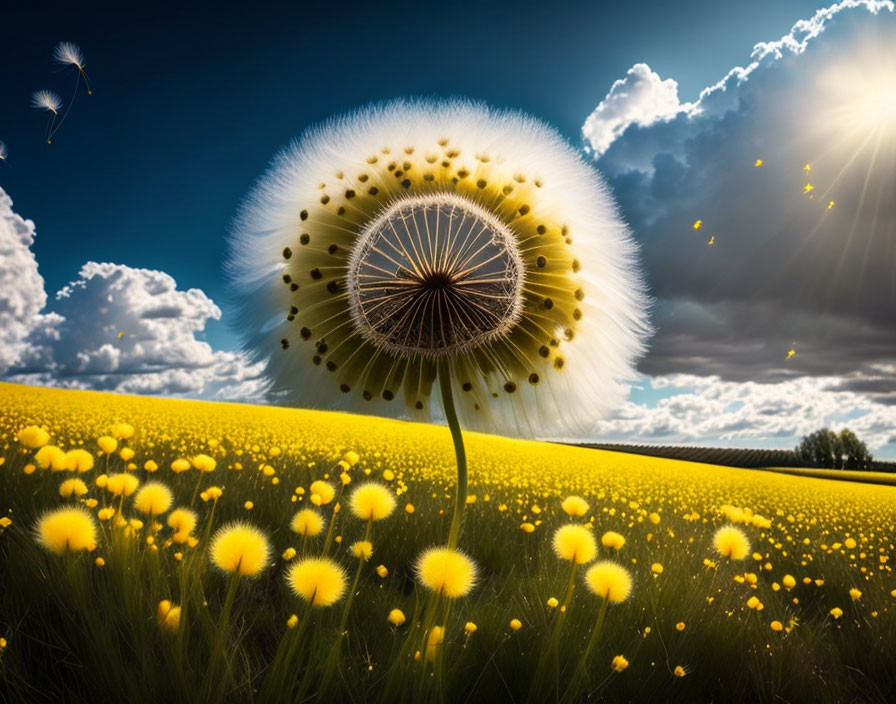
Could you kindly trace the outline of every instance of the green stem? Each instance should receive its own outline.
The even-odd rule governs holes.
[[[466,503],[468,479],[466,454],[461,430],[454,403],[449,365],[446,360],[440,360],[438,367],[438,375],[443,406],[447,423],[451,433],[456,456],[457,470],[457,483],[454,512],[449,533],[448,546],[451,550],[456,547],[462,526],[463,514]]]
[[[573,701],[580,683],[585,678],[587,671],[587,665],[590,654],[597,642],[599,638],[605,618],[609,603],[605,597],[602,602],[598,615],[597,620],[570,684],[567,694],[566,701]]]

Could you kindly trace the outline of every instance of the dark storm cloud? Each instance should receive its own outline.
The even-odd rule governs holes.
[[[669,120],[669,85],[653,79],[658,96],[653,104],[643,96],[644,72],[639,73],[638,109],[656,109],[653,125],[649,113],[627,113],[631,123],[599,157],[597,164],[608,178],[640,242],[653,295],[658,299],[655,314],[656,335],[640,369],[651,375],[675,373],[710,375],[736,381],[777,382],[805,375],[842,377],[846,388],[874,395],[882,402],[892,403],[896,378],[896,130],[873,122],[863,111],[863,85],[874,88],[874,72],[884,70],[880,56],[896,61],[896,20],[892,4],[872,3],[853,9],[845,5],[812,23],[802,23],[781,44],[757,46],[752,66],[734,72],[692,104],[679,104],[678,114]],[[596,152],[608,141],[599,121],[589,120],[583,133]],[[797,355],[785,359],[794,342]],[[698,231],[691,226],[698,219],[704,223]]]

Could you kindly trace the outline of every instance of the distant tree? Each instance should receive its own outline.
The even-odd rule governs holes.
[[[859,439],[855,433],[847,428],[843,428],[838,436],[842,449],[843,463],[842,465],[844,469],[868,469],[873,459],[865,443]]]
[[[802,438],[796,452],[807,466],[824,468],[847,469],[866,469],[870,465],[872,457],[864,443],[849,428],[844,428],[839,434],[827,428],[822,428]]]

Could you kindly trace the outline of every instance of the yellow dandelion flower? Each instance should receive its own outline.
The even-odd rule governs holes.
[[[510,620],[509,625],[512,631],[517,631],[522,628],[522,624],[520,620],[516,618]]]
[[[206,454],[198,454],[192,458],[191,463],[192,467],[202,472],[211,472],[215,470],[217,464],[215,459]]]
[[[834,619],[838,619],[842,617],[843,613],[842,609],[838,607],[835,607],[830,610],[830,614]]]
[[[112,425],[109,431],[109,434],[118,439],[129,439],[134,435],[135,431],[133,425],[126,423],[120,422]]]
[[[37,450],[34,455],[34,460],[41,469],[50,469],[53,471],[62,471],[66,469],[66,453],[61,449],[54,445],[44,445]]]
[[[409,503],[405,505],[405,509],[406,513],[411,514],[415,513],[415,508],[413,504]]]
[[[611,669],[617,672],[621,672],[626,669],[629,665],[629,661],[622,655],[616,655],[611,662]]]
[[[478,627],[474,622],[470,621],[466,623],[464,628],[467,635],[471,635],[477,631]]]
[[[88,489],[85,483],[79,479],[69,479],[64,481],[60,484],[59,491],[60,496],[64,498],[69,498],[73,496],[80,497],[87,493]]]
[[[269,563],[271,548],[267,536],[257,528],[250,524],[241,522],[234,522],[219,529],[214,536],[210,548],[210,557],[213,564],[221,570],[228,573],[238,572],[242,576],[254,577],[260,574]]]
[[[471,591],[475,584],[477,576],[477,569],[474,562],[462,552],[443,547],[436,547],[425,551],[417,561],[416,569],[419,580],[424,586],[449,599],[463,597]]]
[[[97,445],[105,454],[110,455],[117,449],[118,443],[116,439],[110,436],[102,436],[97,439]]]
[[[370,559],[373,549],[372,542],[363,540],[361,541],[357,541],[351,545],[351,550],[354,556],[366,562]]]
[[[444,628],[441,626],[433,626],[428,635],[427,638],[425,658],[427,662],[434,662],[438,652],[438,647],[444,642]]]
[[[535,529],[535,525],[530,522],[524,522],[520,527],[524,532],[529,533],[533,533]]]
[[[632,589],[632,578],[627,569],[617,563],[609,561],[600,561],[587,570],[585,577],[586,584],[592,592],[611,603],[621,603],[629,597]]]
[[[77,507],[49,511],[43,514],[39,520],[37,528],[37,538],[43,547],[60,556],[68,551],[92,550],[96,543],[96,527],[92,515],[85,509]]]
[[[381,564],[375,569],[379,577],[384,579],[388,576],[389,572],[385,566]]]
[[[550,597],[547,601],[546,603],[549,608],[556,608],[560,604],[559,603],[558,599],[554,597]]]
[[[173,496],[171,490],[164,484],[157,482],[149,482],[142,487],[137,493],[134,499],[134,506],[139,512],[153,516],[161,515],[169,510],[173,501]]]
[[[154,460],[149,460],[144,463],[144,469],[148,472],[154,472],[158,470],[158,465]]]
[[[687,625],[683,622],[678,622],[675,627],[677,631],[681,632],[681,631],[685,630],[686,626]]]
[[[792,589],[796,584],[796,580],[791,574],[787,574],[782,578],[781,582],[784,587],[788,589]]]
[[[750,543],[745,533],[731,524],[718,529],[714,535],[713,540],[713,544],[717,552],[721,555],[730,559],[737,560],[742,560],[747,556],[750,550]]]
[[[848,591],[850,596],[853,601],[859,600],[862,596],[862,592],[857,588],[852,588]]]
[[[76,448],[65,453],[65,466],[66,470],[82,473],[89,471],[94,467],[94,456],[89,452],[81,448]]]
[[[125,473],[109,474],[105,487],[109,492],[117,496],[129,496],[134,493],[140,483],[138,478],[131,474]]]
[[[395,495],[384,486],[376,483],[371,482],[359,486],[352,494],[350,501],[350,506],[354,515],[363,520],[374,521],[384,519],[391,515],[396,505]]]
[[[612,548],[618,550],[624,546],[625,542],[625,538],[619,533],[612,531],[606,531],[601,538],[601,542],[604,547]]]
[[[192,510],[185,508],[178,508],[171,512],[167,519],[167,525],[173,529],[178,534],[184,534],[189,535],[196,527],[198,520],[197,514]]]
[[[653,574],[658,575],[662,574],[664,569],[662,564],[657,562],[651,565],[651,570]]]
[[[579,496],[573,495],[568,497],[562,502],[561,506],[562,510],[572,517],[580,517],[586,514],[589,509],[589,504],[585,499]]]
[[[679,666],[676,666],[673,672],[674,676],[680,678],[686,676],[687,672],[686,671],[682,666],[678,665]]]
[[[315,607],[325,607],[336,603],[343,595],[346,590],[346,575],[343,569],[335,562],[326,558],[307,558],[291,566],[287,574],[287,583],[295,594]]]
[[[317,480],[311,484],[309,488],[312,495],[317,495],[319,498],[320,505],[327,505],[335,498],[335,488],[329,483],[322,480]]]
[[[174,605],[168,600],[163,600],[159,602],[157,609],[157,623],[162,630],[172,632],[176,632],[179,628],[181,612],[181,607]]]
[[[39,426],[34,425],[30,425],[20,430],[19,430],[16,436],[19,443],[25,447],[31,449],[37,449],[42,447],[48,443],[50,437],[48,432]]]
[[[404,613],[401,609],[396,608],[391,610],[388,616],[388,620],[393,626],[398,627],[405,623],[406,617]]]
[[[782,621],[774,620],[769,624],[772,631],[778,632],[782,631],[784,628]]]
[[[323,530],[324,524],[324,519],[319,513],[311,509],[304,509],[297,512],[292,519],[290,526],[292,531],[300,535],[307,537],[315,537]]]
[[[581,564],[589,563],[595,558],[597,551],[597,545],[592,531],[582,526],[569,524],[561,527],[555,532],[553,540],[553,548],[555,553],[560,559]]]
[[[179,474],[188,470],[192,467],[189,461],[183,458],[178,458],[171,463],[170,467],[172,471]]]

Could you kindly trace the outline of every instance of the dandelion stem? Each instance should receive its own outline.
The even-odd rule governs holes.
[[[457,469],[457,482],[454,512],[449,532],[448,547],[452,549],[456,547],[462,525],[463,514],[467,496],[467,467],[466,454],[461,430],[454,403],[449,365],[447,361],[441,360],[438,366],[438,374],[442,401],[447,423],[452,435],[456,457]]]

